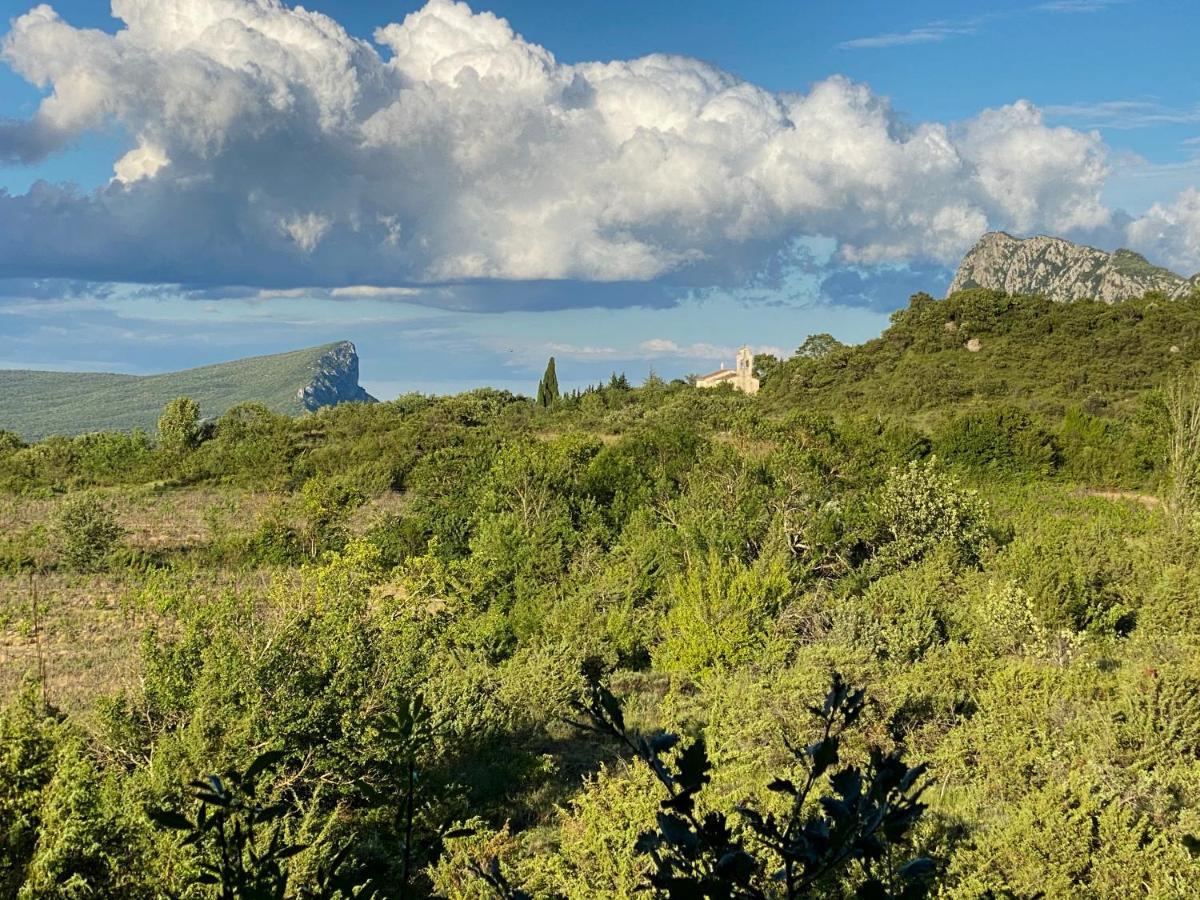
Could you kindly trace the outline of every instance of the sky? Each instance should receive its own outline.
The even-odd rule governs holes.
[[[316,0],[302,7],[266,0],[69,0],[46,5],[0,0],[0,329],[0,367],[150,373],[348,339],[359,347],[363,385],[383,399],[412,390],[438,394],[487,384],[531,394],[550,355],[566,388],[596,382],[614,371],[671,378],[728,365],[740,344],[784,356],[817,331],[856,343],[878,334],[914,291],[943,294],[959,258],[985,230],[1056,234],[1111,250],[1124,245],[1188,276],[1200,269],[1200,71],[1191,60],[1200,11],[1191,0],[1033,0],[1029,2],[670,2],[493,0],[489,3]]]

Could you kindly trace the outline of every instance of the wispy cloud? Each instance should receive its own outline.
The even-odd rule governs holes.
[[[846,50],[887,48],[908,45],[938,43],[952,38],[977,34],[985,24],[998,20],[1030,14],[1064,14],[1093,13],[1125,3],[1130,0],[1047,0],[1036,5],[1019,9],[989,12],[966,18],[947,20],[936,20],[904,31],[888,32],[851,39],[838,44],[837,48]]]
[[[931,23],[902,32],[891,32],[849,40],[838,44],[838,49],[875,49],[915,44],[937,43],[952,37],[974,34],[977,26],[945,23]]]
[[[1200,122],[1200,105],[1184,108],[1169,107],[1155,100],[1119,100],[1052,105],[1044,106],[1043,110],[1046,115],[1071,120],[1081,126],[1089,128],[1108,128],[1126,130],[1168,124],[1182,124]]]
[[[366,285],[352,285],[354,286],[337,287],[329,291],[329,295],[334,298],[406,298],[419,296],[421,291],[415,288]]]
[[[1032,9],[1037,12],[1064,13],[1068,14],[1097,12],[1122,4],[1128,0],[1049,0],[1036,6]]]
[[[681,344],[673,340],[661,338],[654,338],[638,344],[638,352],[648,358],[657,358],[670,357],[688,359],[705,359],[709,360],[732,359],[737,355],[737,348],[729,346],[720,346],[705,342],[696,342],[689,344]],[[751,348],[754,353],[759,354],[769,353],[778,356],[786,356],[785,351],[778,347],[767,345],[758,345]]]
[[[560,342],[549,344],[547,349],[554,355],[567,358],[583,360],[592,359],[617,359],[629,357],[616,348],[604,346],[584,346]]]

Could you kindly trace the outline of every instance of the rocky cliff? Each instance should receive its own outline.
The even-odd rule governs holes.
[[[1159,291],[1171,298],[1183,297],[1200,287],[1200,275],[1187,279],[1171,271],[1153,265],[1137,253],[1123,249],[1110,253],[1055,237],[1043,236],[1019,239],[1003,232],[991,232],[983,236],[964,258],[949,289],[949,293],[973,287],[983,287],[1011,294],[1038,294],[1057,300],[1097,299],[1112,302],[1142,295],[1149,291]]]
[[[359,384],[359,361],[354,343],[343,341],[332,346],[317,358],[311,380],[297,390],[296,397],[308,411],[312,411],[322,407],[347,402],[377,402]]]

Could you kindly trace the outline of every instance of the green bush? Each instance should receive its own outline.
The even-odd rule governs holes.
[[[199,443],[201,435],[200,424],[200,408],[197,402],[187,397],[177,397],[165,406],[157,424],[158,447],[165,453],[178,455],[194,449]]]
[[[935,434],[933,447],[939,458],[949,463],[963,466],[979,472],[991,472],[1008,475],[1021,474],[1052,475],[1062,463],[1062,454],[1055,437],[1043,428],[1024,410],[1010,405],[997,408],[976,410],[957,416]]]
[[[923,462],[913,461],[905,469],[894,469],[878,494],[875,506],[877,525],[877,558],[886,568],[899,568],[921,559],[938,547],[946,547],[958,563],[970,565],[977,563],[990,537],[988,507],[975,492],[964,488],[958,479],[942,470],[935,458]]]
[[[726,560],[711,552],[670,580],[664,593],[668,608],[662,628],[662,640],[652,652],[655,666],[666,671],[689,675],[703,675],[711,671],[737,666],[762,657],[764,639],[769,624],[791,597],[791,585],[785,563],[780,557],[762,559],[750,567],[736,560]]]
[[[0,711],[0,896],[15,897],[25,881],[25,874],[36,849],[42,829],[43,792],[54,776],[63,727],[56,717],[43,707],[31,685],[14,696]]]
[[[55,513],[54,524],[55,543],[60,561],[66,566],[79,572],[94,572],[104,569],[125,531],[118,523],[112,505],[98,497],[84,494],[67,497],[59,506]]]

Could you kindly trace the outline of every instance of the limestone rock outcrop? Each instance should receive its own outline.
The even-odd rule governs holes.
[[[991,232],[984,235],[963,259],[951,284],[949,293],[974,287],[981,287],[1013,294],[1038,294],[1059,301],[1090,299],[1114,302],[1142,295],[1149,291],[1158,291],[1172,299],[1183,297],[1200,288],[1200,275],[1188,279],[1166,269],[1155,266],[1133,251],[1121,249],[1111,253],[1056,237],[1040,236],[1020,239],[1003,232]]]
[[[359,385],[359,360],[354,344],[349,341],[342,341],[331,347],[317,359],[313,376],[309,382],[298,389],[296,396],[307,410],[312,411],[322,407],[347,402],[377,402],[374,398]]]

